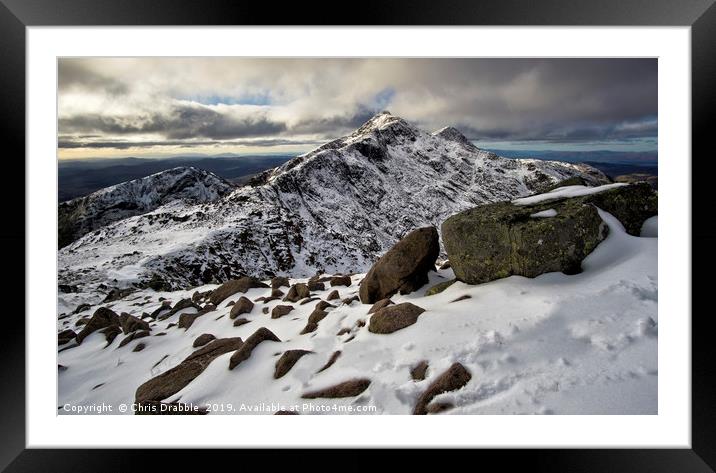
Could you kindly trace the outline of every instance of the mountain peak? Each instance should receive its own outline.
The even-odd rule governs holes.
[[[433,133],[434,136],[437,136],[448,140],[471,145],[473,146],[469,139],[464,136],[460,131],[455,128],[451,126],[447,126]]]
[[[413,129],[414,128],[410,123],[403,119],[390,113],[389,111],[385,110],[376,114],[362,125],[357,131],[358,134],[362,134],[367,132],[371,132],[377,130],[381,130],[389,127],[396,126]]]

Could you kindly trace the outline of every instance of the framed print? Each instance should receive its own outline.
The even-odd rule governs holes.
[[[351,15],[328,13],[317,26],[308,11],[229,2],[25,2],[2,0],[3,124],[8,133],[5,247],[24,248],[24,325],[8,315],[3,353],[6,440],[0,459],[7,471],[100,469],[110,461],[121,471],[166,464],[168,452],[185,467],[205,465],[206,455],[254,455],[289,468],[306,453],[292,450],[279,459],[265,449],[330,448],[331,460],[359,466],[374,454],[334,449],[411,448],[416,460],[458,447],[463,455],[548,471],[711,471],[716,462],[709,317],[696,302],[708,295],[709,273],[698,275],[691,259],[706,268],[714,233],[709,212],[709,160],[704,158],[713,99],[713,2],[544,2],[530,6],[515,2],[365,5]]]

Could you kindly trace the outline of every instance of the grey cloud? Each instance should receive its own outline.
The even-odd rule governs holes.
[[[93,149],[118,149],[123,150],[133,148],[144,148],[165,147],[167,146],[191,148],[213,146],[243,146],[266,147],[283,146],[316,145],[321,144],[321,141],[310,140],[270,139],[246,140],[215,141],[177,140],[155,140],[133,141],[84,141],[68,137],[63,137],[58,140],[58,148],[65,149],[90,148]]]
[[[90,114],[61,118],[59,124],[60,133],[79,133],[98,132],[114,135],[124,135],[157,133],[169,139],[207,138],[219,140],[257,136],[266,136],[278,134],[286,130],[285,124],[269,120],[266,116],[259,115],[238,119],[202,106],[175,106],[167,113],[151,113],[129,117],[109,116],[97,114]]]

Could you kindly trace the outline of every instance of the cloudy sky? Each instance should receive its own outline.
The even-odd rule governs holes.
[[[657,128],[657,60],[651,59],[295,59],[193,58],[67,58],[58,60],[58,105],[59,121],[58,154],[60,158],[239,153],[271,153],[304,152],[354,129],[377,112],[386,109],[429,131],[453,124],[480,147],[505,149],[580,150],[602,149],[645,151],[656,150]]]

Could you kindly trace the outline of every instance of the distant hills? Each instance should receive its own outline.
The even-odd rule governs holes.
[[[87,195],[100,189],[124,182],[145,177],[160,172],[178,167],[193,167],[207,171],[236,184],[242,184],[255,174],[280,165],[291,159],[295,155],[260,155],[256,156],[196,156],[161,158],[118,158],[71,160],[60,160],[58,166],[58,201],[63,202],[78,197]]]

